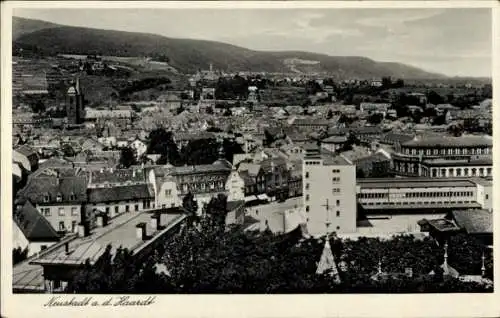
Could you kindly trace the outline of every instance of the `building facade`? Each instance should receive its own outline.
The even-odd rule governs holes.
[[[313,147],[306,147],[306,156],[303,162],[303,204],[307,221],[307,227],[310,234],[314,236],[324,235],[327,232],[348,233],[352,233],[356,232],[357,211],[356,206],[356,167],[340,156],[334,157],[327,157],[321,155],[319,148]]]
[[[23,205],[28,201],[35,207],[57,232],[61,234],[76,233],[78,224],[85,222],[88,216],[85,213],[83,208],[87,201],[86,184],[86,178],[81,176],[58,176],[57,172],[53,175],[43,174],[31,177],[27,184],[23,189],[19,191],[16,204]]]
[[[390,214],[392,210],[401,213],[410,213],[430,211],[437,211],[455,209],[491,209],[492,205],[492,184],[491,180],[472,178],[439,179],[415,177],[413,178],[384,178],[358,179],[357,184],[357,195],[359,206],[367,213],[379,213]]]
[[[425,138],[417,137],[410,141],[395,146],[395,153],[392,153],[394,173],[399,176],[409,177],[414,176],[437,178],[462,177],[486,177],[492,175],[492,139],[485,136],[469,136],[465,137],[429,137]]]
[[[183,198],[189,193],[193,194],[198,204],[199,212],[202,212],[203,204],[209,202],[212,197],[218,194],[228,194],[227,185],[228,178],[232,171],[232,167],[230,163],[220,159],[210,165],[204,165],[175,167],[170,165],[160,166],[150,170],[148,178],[153,185],[155,196],[155,203],[158,208],[168,208],[181,206]]]

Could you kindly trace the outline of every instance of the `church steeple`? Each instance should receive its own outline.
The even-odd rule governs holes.
[[[218,159],[222,160],[225,159],[225,153],[224,148],[222,142],[218,150]]]

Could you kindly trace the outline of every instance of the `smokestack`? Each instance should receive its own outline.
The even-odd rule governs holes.
[[[136,236],[137,238],[142,240],[146,240],[146,224],[145,222],[141,222],[136,225]]]

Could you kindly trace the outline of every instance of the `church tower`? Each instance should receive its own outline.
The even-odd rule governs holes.
[[[71,85],[67,92],[67,98],[66,109],[68,124],[73,125],[77,125],[83,123],[83,96],[81,92],[79,78],[77,78],[75,82]]]

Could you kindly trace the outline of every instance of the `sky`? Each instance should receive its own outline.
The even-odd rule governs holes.
[[[159,34],[170,37],[220,41],[256,50],[297,50],[314,52],[337,56],[363,56],[379,61],[400,62],[450,76],[491,77],[492,26],[491,10],[478,8],[427,9],[269,9],[88,9],[15,9],[14,16],[43,20],[66,25]]]

